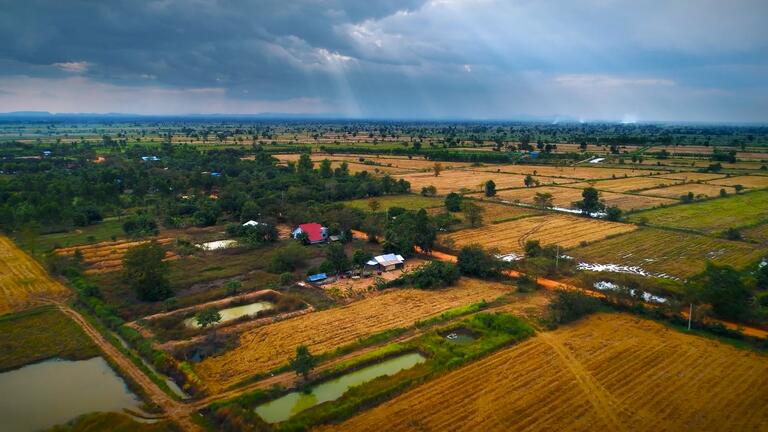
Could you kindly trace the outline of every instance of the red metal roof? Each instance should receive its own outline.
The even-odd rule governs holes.
[[[302,231],[302,232],[306,233],[310,242],[319,242],[324,240],[322,233],[322,225],[318,223],[309,223],[305,224],[300,224],[299,227]]]

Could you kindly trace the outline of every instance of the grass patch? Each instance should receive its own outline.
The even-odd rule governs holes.
[[[768,191],[757,191],[741,194],[734,194],[724,198],[720,198],[684,205],[678,205],[633,213],[628,219],[634,223],[643,222],[653,226],[667,227],[694,230],[707,234],[716,235],[728,228],[736,228],[748,226],[753,226],[765,221],[767,217],[765,209],[768,208]]]
[[[26,250],[38,253],[46,252],[58,247],[68,247],[111,240],[113,236],[118,239],[125,236],[122,228],[123,218],[116,217],[106,219],[100,223],[64,232],[48,234],[33,237],[18,236],[15,241]]]
[[[426,209],[443,206],[444,202],[441,198],[431,197],[425,197],[420,195],[411,194],[407,195],[399,195],[353,200],[344,202],[345,205],[365,211],[370,211],[369,202],[374,199],[378,201],[380,205],[379,211],[385,211],[392,207],[400,207],[409,210],[413,210]]]
[[[92,413],[81,416],[63,425],[54,426],[48,432],[76,432],[99,431],[126,432],[155,432],[178,431],[179,429],[175,424],[169,421],[161,421],[154,423],[145,423],[137,422],[125,414],[113,412],[105,413]]]
[[[70,360],[81,360],[90,358],[100,355],[99,350],[77,325],[53,306],[46,306],[19,313],[0,317],[0,372],[20,367],[29,364],[52,358],[60,358]]]

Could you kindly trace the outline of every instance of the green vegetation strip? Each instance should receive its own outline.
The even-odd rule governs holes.
[[[70,360],[83,360],[100,355],[98,348],[80,329],[77,325],[53,306],[46,306],[0,317],[0,372],[20,367],[32,363],[52,358],[58,358]]]

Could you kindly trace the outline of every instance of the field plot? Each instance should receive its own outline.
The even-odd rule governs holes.
[[[735,193],[734,187],[724,186],[719,186],[703,183],[687,183],[673,186],[653,189],[649,189],[639,192],[641,195],[656,196],[670,198],[679,198],[683,195],[687,195],[691,191],[695,197],[705,196],[710,198],[719,196],[721,189],[725,189],[728,194]]]
[[[70,291],[61,284],[51,278],[43,267],[19,248],[8,238],[0,235],[0,315],[7,313],[26,309],[37,299],[45,297],[62,298],[66,297]]]
[[[674,180],[656,177],[635,177],[631,178],[624,178],[586,183],[588,182],[569,185],[569,187],[587,187],[592,186],[602,191],[618,192],[618,193],[635,191],[670,186],[680,183],[682,180]]]
[[[196,371],[213,393],[219,391],[257,373],[263,373],[286,363],[295,352],[296,347],[305,344],[313,354],[320,354],[353,342],[359,338],[389,329],[413,325],[415,321],[437,315],[449,309],[485,300],[490,301],[510,291],[511,286],[463,278],[456,287],[443,290],[431,291],[408,289],[397,289],[340,307],[312,313],[250,330],[240,335],[238,347],[215,357],[208,358],[195,366]]]
[[[514,189],[499,191],[496,198],[511,202],[518,201],[530,205],[534,204],[533,199],[537,193],[549,193],[553,195],[553,205],[565,208],[575,208],[571,203],[581,200],[583,189],[569,186],[565,187],[543,187]],[[672,199],[608,192],[601,192],[600,196],[608,206],[617,206],[625,211],[644,209],[675,203],[677,201]]]
[[[560,167],[528,165],[512,165],[508,164],[472,169],[479,171],[509,173],[538,176],[544,176],[566,178],[582,180],[593,179],[605,179],[644,176],[660,173],[662,171],[645,169],[631,169],[587,167]]]
[[[668,179],[680,180],[688,182],[695,181],[706,181],[725,177],[726,176],[723,174],[705,173],[693,172],[672,172],[660,174],[656,177],[660,177]]]
[[[129,249],[143,244],[149,242],[149,240],[130,241],[131,240],[123,240],[112,242],[104,242],[88,245],[56,249],[55,253],[59,255],[68,256],[74,255],[78,251],[82,255],[84,263],[86,267],[85,274],[96,274],[117,271],[122,268],[122,260]],[[165,245],[171,243],[174,239],[167,237],[155,239],[158,244]],[[173,260],[179,257],[172,252],[167,250],[165,260]]]
[[[726,178],[718,179],[706,182],[714,185],[729,186],[741,185],[747,188],[768,188],[768,176],[735,176]]]
[[[558,244],[563,248],[570,248],[578,245],[582,242],[591,242],[603,239],[609,236],[628,232],[637,229],[634,225],[616,223],[567,215],[551,214],[542,216],[530,217],[519,220],[483,226],[479,228],[462,230],[442,236],[439,241],[456,249],[466,245],[477,243],[487,248],[497,248],[502,254],[521,253],[527,240],[538,240],[543,244]]]
[[[483,209],[483,219],[485,223],[494,223],[542,213],[537,210],[523,207],[506,204],[484,201],[474,200],[474,202]],[[464,213],[456,213],[461,219],[463,214]]]
[[[640,212],[630,216],[630,220],[634,222],[645,220],[650,225],[663,226],[696,230],[708,233],[718,233],[726,229],[758,224],[768,220],[768,191],[755,191],[707,201]]]
[[[413,210],[426,209],[443,206],[444,202],[442,198],[428,197],[412,194],[414,195],[393,195],[370,198],[345,201],[344,204],[350,207],[356,208],[367,212],[371,210],[369,204],[374,198],[380,205],[379,211],[385,211],[392,207],[400,207],[409,210]]]
[[[768,426],[768,364],[764,356],[698,337],[671,330],[657,323],[621,314],[598,314],[552,332],[541,333],[529,340],[437,378],[341,424],[326,427],[322,430],[364,431],[386,426],[387,431],[474,431],[529,431],[552,430],[586,431],[765,430]]]
[[[636,266],[653,273],[663,273],[677,277],[685,278],[704,270],[705,263],[709,261],[741,268],[761,258],[765,252],[759,245],[698,235],[647,228],[642,228],[633,232],[597,242],[584,247],[580,247],[569,250],[567,254],[588,263],[613,264]]]
[[[764,244],[768,242],[768,222],[742,231],[742,235],[747,239],[759,242]]]
[[[373,155],[329,155],[328,158],[333,160],[362,163],[369,161],[379,165],[389,166],[394,167],[411,170],[431,170],[437,162],[419,158],[410,159],[407,157],[381,156]],[[456,168],[467,167],[472,164],[468,162],[442,161],[440,163],[443,169],[452,169]],[[364,162],[359,159],[364,158]]]
[[[516,174],[490,173],[478,171],[462,170],[453,170],[443,172],[437,177],[430,173],[419,173],[394,176],[395,179],[403,179],[410,182],[412,191],[420,191],[422,187],[433,186],[437,188],[438,194],[443,195],[453,192],[458,192],[465,190],[472,192],[477,192],[482,190],[485,182],[489,180],[493,180],[497,189],[520,187],[524,186],[524,175]],[[553,184],[572,183],[576,180],[548,177],[535,177],[543,184]]]

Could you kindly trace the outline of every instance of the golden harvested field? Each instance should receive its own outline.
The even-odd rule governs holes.
[[[340,163],[345,160],[350,166],[350,170],[352,163],[369,167],[371,172],[376,167],[380,168],[399,169],[400,172],[410,172],[424,170],[431,170],[436,162],[423,159],[409,159],[406,157],[382,157],[375,155],[341,155],[319,154],[315,153],[310,156],[317,169],[319,163],[325,159]],[[472,164],[465,162],[440,162],[444,170],[469,166]],[[291,161],[294,162],[298,161],[300,154],[277,154],[273,156],[283,162]],[[361,158],[367,161],[372,161],[376,165],[365,165]]]
[[[660,171],[645,169],[628,169],[588,167],[561,167],[547,166],[525,165],[512,165],[508,164],[473,169],[480,171],[493,172],[512,173],[525,175],[530,174],[534,176],[545,176],[567,178],[582,180],[593,179],[605,179],[629,177],[642,176],[646,176],[659,173]]]
[[[588,263],[613,264],[636,266],[653,273],[663,273],[681,278],[688,277],[703,271],[707,260],[720,264],[727,264],[737,268],[743,267],[761,258],[765,251],[758,245],[693,234],[649,228],[642,228],[633,232],[597,242],[584,247],[579,247],[569,250],[568,254]]]
[[[515,174],[493,173],[465,170],[452,170],[443,172],[437,177],[430,173],[418,173],[394,176],[395,179],[404,179],[410,182],[412,191],[420,191],[422,187],[431,186],[436,186],[438,194],[445,195],[451,192],[460,192],[464,190],[471,192],[477,192],[483,190],[483,186],[486,181],[491,180],[495,182],[497,189],[520,187],[524,186],[524,175]],[[552,184],[573,183],[575,180],[547,177],[535,177],[543,184]]]
[[[703,183],[687,183],[663,188],[650,189],[639,192],[640,194],[650,196],[655,196],[671,198],[678,198],[691,192],[697,197],[701,196],[712,197],[718,197],[721,189],[725,189],[728,194],[736,193],[734,187],[724,186],[720,186]]]
[[[503,200],[513,202],[517,201],[528,204],[534,204],[533,199],[537,192],[544,193],[549,193],[553,195],[553,202],[555,206],[566,208],[574,208],[572,203],[581,200],[583,189],[569,186],[565,187],[548,187],[526,188],[505,190],[497,192],[496,197]],[[677,200],[663,198],[607,192],[601,192],[600,196],[608,206],[617,206],[624,211],[636,210],[655,207],[662,205],[675,203]]]
[[[366,431],[385,429],[389,431],[598,431],[672,431],[691,430],[703,431],[748,430],[768,430],[768,362],[764,356],[710,340],[669,329],[658,323],[624,314],[598,314],[551,332],[540,333],[529,340],[439,377],[338,425],[326,426],[320,430]]]
[[[606,191],[622,193],[669,186],[677,184],[682,180],[673,180],[655,177],[635,177],[633,178],[625,178],[609,180],[579,183],[568,186],[571,187],[579,187],[584,188],[592,186],[602,191]]]
[[[76,251],[80,251],[83,258],[83,262],[86,266],[85,274],[96,274],[116,271],[122,269],[122,261],[127,251],[132,248],[149,242],[151,240],[140,240],[136,241],[126,240],[111,242],[103,242],[87,245],[56,249],[54,252],[59,255],[67,256],[74,255]],[[174,239],[167,237],[155,239],[158,244],[165,245],[171,243]],[[173,252],[167,251],[165,260],[174,260],[179,258]]]
[[[742,235],[746,238],[750,240],[756,241],[764,244],[768,242],[768,223],[757,226],[743,230]]]
[[[474,202],[483,208],[483,219],[485,223],[490,223],[498,221],[502,221],[540,213],[538,210],[515,206],[511,205],[486,201],[481,201],[475,200]],[[459,213],[460,218],[462,213]]]
[[[739,184],[747,188],[768,188],[768,176],[733,176],[735,177],[724,178],[706,182],[710,184],[724,186],[734,186]]]
[[[512,290],[511,286],[490,282],[462,278],[457,286],[449,289],[432,291],[411,289],[395,289],[344,306],[312,313],[250,330],[240,335],[238,347],[215,357],[210,357],[195,366],[195,370],[212,392],[216,393],[252,375],[265,372],[284,364],[295,354],[296,347],[305,344],[313,354],[320,354],[351,343],[360,338],[389,329],[411,326],[418,320],[437,315],[449,309],[485,300],[490,301]]]
[[[610,236],[628,232],[638,228],[634,225],[611,222],[567,215],[549,214],[549,215],[530,217],[508,222],[486,225],[479,228],[463,230],[441,236],[439,241],[452,247],[457,249],[466,245],[477,243],[487,248],[497,248],[502,254],[521,253],[527,240],[539,240],[543,245],[552,244],[558,244],[563,248],[569,248],[579,245],[582,241],[591,242],[603,239]]]
[[[722,178],[726,176],[723,174],[705,173],[693,172],[679,172],[675,173],[667,173],[661,174],[657,176],[662,178],[687,181],[704,181]]]
[[[25,309],[31,306],[33,301],[42,297],[65,298],[70,292],[67,288],[50,277],[44,268],[19,248],[8,238],[0,235],[0,315]]]

